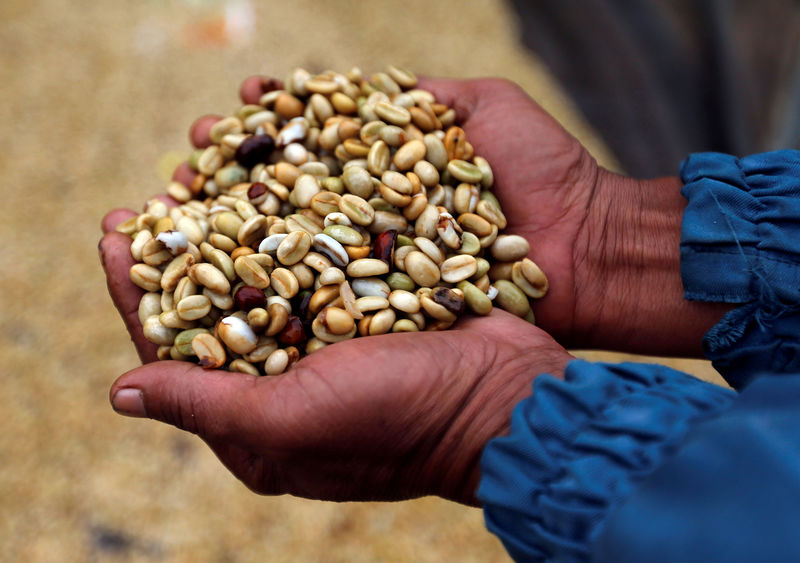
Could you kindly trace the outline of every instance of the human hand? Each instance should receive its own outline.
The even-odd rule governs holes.
[[[251,489],[261,494],[285,494],[328,500],[396,500],[434,494],[466,504],[476,504],[475,493],[479,478],[479,458],[487,440],[507,432],[512,408],[531,391],[531,382],[540,372],[561,375],[570,356],[544,332],[504,311],[496,310],[488,317],[462,319],[451,330],[440,332],[402,333],[355,339],[328,346],[302,359],[282,375],[259,377],[238,373],[205,370],[191,363],[167,361],[148,363],[120,377],[110,391],[113,406],[123,414],[149,417],[197,434],[210,446],[224,464]],[[136,311],[142,291],[128,280],[128,269],[133,263],[127,237],[113,231],[113,226],[133,212],[113,211],[103,221],[107,232],[99,245],[111,296],[123,316],[144,363],[156,358],[156,346],[144,339]]]
[[[615,174],[600,167],[585,148],[514,83],[497,79],[463,80],[423,79],[419,86],[433,92],[439,100],[457,110],[458,120],[477,153],[491,162],[495,179],[494,193],[501,203],[508,222],[507,232],[522,235],[531,243],[532,257],[552,281],[549,293],[533,305],[538,324],[566,346],[576,348],[597,348],[666,355],[701,355],[701,337],[730,306],[684,301],[679,266],[680,222],[686,203],[680,192],[681,183],[677,177],[642,181]]]

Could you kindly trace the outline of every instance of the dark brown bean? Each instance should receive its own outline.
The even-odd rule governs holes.
[[[236,161],[247,168],[251,168],[257,164],[267,161],[275,147],[275,140],[269,135],[264,134],[260,135],[254,135],[244,140],[239,146],[236,151],[235,156]]]
[[[238,308],[242,310],[248,311],[254,308],[259,307],[263,308],[266,303],[266,298],[262,290],[251,286],[241,286],[236,292],[234,296],[234,300]]]

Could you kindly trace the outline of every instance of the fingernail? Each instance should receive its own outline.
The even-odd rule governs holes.
[[[117,413],[127,416],[143,418],[147,416],[144,406],[143,399],[143,395],[140,390],[131,388],[123,388],[116,392],[112,399],[112,406]]]

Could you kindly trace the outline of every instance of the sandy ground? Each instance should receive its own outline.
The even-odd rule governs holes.
[[[137,358],[107,293],[96,253],[100,217],[113,206],[135,207],[163,188],[173,165],[188,153],[187,128],[194,118],[208,112],[225,113],[236,108],[238,83],[250,73],[284,76],[291,67],[379,70],[391,62],[422,74],[465,77],[495,75],[516,80],[581,139],[606,166],[615,162],[536,59],[519,46],[514,18],[500,1],[408,0],[402,3],[295,0],[289,3],[197,0],[102,2],[6,0],[0,4],[0,167],[2,171],[0,311],[0,411],[4,417],[0,443],[0,561],[507,561],[502,545],[484,529],[480,511],[429,497],[411,502],[333,504],[286,497],[262,498],[247,491],[196,438],[152,421],[135,421],[115,415],[108,405],[107,388],[119,374],[137,365]],[[704,362],[673,363],[706,378],[714,374]]]

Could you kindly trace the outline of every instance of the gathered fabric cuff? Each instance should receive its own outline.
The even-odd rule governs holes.
[[[751,379],[752,365],[767,373],[779,373],[800,368],[800,345],[796,338],[787,339],[783,336],[796,335],[800,325],[800,151],[784,150],[738,158],[721,153],[701,153],[690,156],[681,166],[682,194],[689,200],[682,222],[681,269],[686,299],[744,304],[727,315],[703,338],[706,354],[720,373],[736,388],[744,387]]]
[[[564,381],[544,374],[534,381],[534,394],[520,402],[513,412],[510,435],[489,441],[482,458],[482,477],[477,497],[483,502],[487,527],[500,538],[511,556],[518,561],[581,561],[589,559],[589,547],[610,511],[631,494],[637,484],[650,474],[676,449],[692,426],[728,407],[736,396],[733,392],[663,366],[644,364],[595,364],[576,359],[567,366]]]

